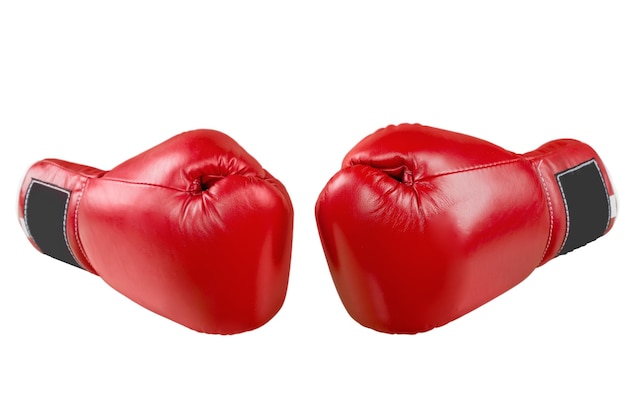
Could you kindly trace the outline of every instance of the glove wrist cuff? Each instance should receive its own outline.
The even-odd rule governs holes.
[[[57,160],[44,160],[33,165],[26,174],[20,192],[18,206],[18,215],[21,225],[30,241],[39,251],[56,259],[86,270],[95,273],[80,242],[77,219],[80,200],[89,178],[100,176],[103,172],[93,168]]]
[[[594,150],[584,143],[568,139],[560,139],[546,144],[536,150],[525,155],[534,165],[544,188],[551,217],[551,234],[542,263],[578,248],[600,237],[610,230],[614,222],[616,214],[616,198],[607,172],[601,160]]]

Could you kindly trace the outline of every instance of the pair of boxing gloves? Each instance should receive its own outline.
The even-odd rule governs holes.
[[[348,313],[361,325],[386,333],[419,333],[441,326],[475,309],[523,281],[535,268],[606,234],[615,223],[616,199],[605,165],[593,149],[580,141],[559,138],[525,154],[514,153],[474,137],[416,124],[385,127],[363,139],[345,156],[340,170],[328,182],[316,201],[315,214],[321,243],[335,287]],[[34,164],[24,177],[18,201],[18,217],[29,240],[40,252],[100,276],[108,285],[145,308],[199,332],[219,334],[239,333],[261,327],[279,311],[286,296],[292,251],[293,208],[286,188],[229,136],[214,130],[195,130],[178,135],[107,171],[56,159],[46,159]]]

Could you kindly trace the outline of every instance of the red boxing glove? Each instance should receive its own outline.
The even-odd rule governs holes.
[[[566,139],[552,141],[529,153],[520,155],[473,137],[425,126],[405,124],[382,129],[362,140],[345,157],[341,169],[328,183],[319,196],[316,206],[316,217],[320,238],[337,291],[348,313],[364,326],[386,333],[414,333],[427,331],[456,319],[503,293],[522,281],[537,267],[559,255],[569,252],[607,233],[613,225],[616,213],[615,195],[604,165],[594,150],[579,141]]]
[[[231,138],[217,131],[199,130],[180,134],[107,171],[50,158],[35,163],[26,174],[19,196],[19,218],[30,241],[41,252],[98,275],[113,288],[148,309],[192,329],[206,333],[231,334],[255,329],[270,320],[282,306],[286,294],[290,265],[294,209],[284,186],[263,169],[261,165]]]

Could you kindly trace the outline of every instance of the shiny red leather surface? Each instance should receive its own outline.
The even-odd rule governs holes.
[[[424,126],[406,124],[382,129],[362,140],[345,156],[341,170],[331,178],[319,196],[316,206],[316,216],[320,238],[337,291],[348,313],[362,325],[387,333],[418,333],[443,325],[469,312],[518,284],[542,263],[555,256],[564,238],[563,226],[565,214],[553,173],[597,155],[588,146],[576,141],[556,141],[526,156],[513,153],[474,137]],[[603,167],[604,180],[611,186]]]
[[[199,130],[181,134],[121,164],[108,172],[56,160],[44,160],[34,165],[25,177],[20,198],[19,214],[23,216],[24,195],[32,177],[72,191],[66,232],[72,251],[85,268],[100,276],[111,286],[135,302],[161,315],[200,332],[230,334],[254,329],[268,322],[281,308],[286,294],[290,265],[293,222],[293,208],[285,187],[231,138],[217,131]]]

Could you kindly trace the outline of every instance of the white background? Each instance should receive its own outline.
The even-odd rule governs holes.
[[[618,2],[493,2],[259,2],[130,2],[3,2],[0,7],[0,126],[3,190],[0,210],[3,270],[0,281],[0,416],[278,415],[282,416],[357,415],[520,415],[626,415],[624,227],[619,218],[613,231],[596,242],[538,268],[524,283],[463,318],[431,332],[411,336],[385,335],[362,327],[348,316],[335,292],[318,238],[314,217],[315,199],[348,150],[363,137],[386,124],[416,122],[481,137],[516,152],[526,152],[553,138],[573,137],[593,145],[610,169],[617,191],[626,189],[623,144],[626,134],[625,8]],[[37,253],[25,239],[16,219],[16,194],[25,170],[35,161],[50,156],[107,169],[178,133],[197,128],[213,128],[231,135],[288,187],[295,209],[293,259],[287,300],[278,315],[261,329],[231,337],[199,334],[139,307],[106,285],[100,278]]]

